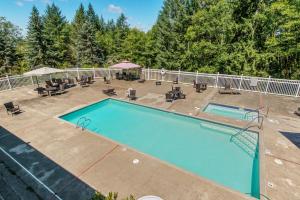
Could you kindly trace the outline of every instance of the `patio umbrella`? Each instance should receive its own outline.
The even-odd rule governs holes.
[[[141,68],[141,66],[137,64],[132,63],[129,61],[125,60],[121,62],[120,63],[110,66],[110,68],[115,69],[126,69],[124,70],[132,69],[136,69]]]
[[[64,72],[63,70],[49,67],[43,67],[36,69],[25,73],[22,75],[29,76],[35,76],[36,78],[37,84],[39,88],[39,84],[37,76],[41,76],[51,74]]]
[[[140,65],[133,63],[132,63],[129,61],[125,60],[117,64],[110,66],[111,69],[121,69],[122,71],[125,70],[128,72],[130,70],[137,70],[138,68],[138,71],[141,67]]]

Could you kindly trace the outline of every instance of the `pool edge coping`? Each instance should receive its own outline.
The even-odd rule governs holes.
[[[175,111],[170,111],[166,109],[162,108],[158,108],[143,104],[142,103],[132,102],[124,98],[106,97],[105,98],[85,104],[80,105],[72,108],[60,114],[54,115],[53,118],[58,120],[71,126],[76,128],[76,125],[61,118],[60,117],[79,110],[84,108],[88,106],[91,106],[100,102],[105,101],[110,99],[144,107],[153,109],[170,113],[174,113],[181,116],[202,120],[206,122],[212,123],[238,129],[244,128],[237,125],[231,124],[224,122],[220,122],[211,120],[196,116],[193,116]],[[125,147],[136,153],[144,155],[146,157],[148,157],[175,169],[179,171],[201,180],[208,183],[232,193],[233,193],[244,198],[248,198],[252,199],[257,200],[257,198],[246,194],[239,191],[223,185],[214,181],[199,175],[193,173],[176,166],[176,165],[169,163],[168,162],[155,157],[140,151],[129,146],[118,142],[113,140],[98,133],[86,129],[86,131],[94,135],[121,147]],[[262,170],[261,163],[261,147],[260,138],[261,130],[257,131],[257,130],[250,129],[247,131],[253,132],[258,134],[259,156],[259,168],[260,172],[259,177],[259,183],[260,193],[261,195],[262,183],[261,185],[262,178],[261,168]]]

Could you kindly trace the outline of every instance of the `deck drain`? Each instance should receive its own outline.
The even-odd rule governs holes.
[[[274,162],[279,165],[282,165],[284,163],[279,159],[274,159]]]
[[[274,184],[271,182],[269,182],[267,183],[268,187],[273,188],[274,188]]]
[[[269,149],[266,149],[265,152],[266,155],[273,155]]]
[[[138,159],[134,159],[133,162],[133,164],[138,164],[139,162],[139,160]]]

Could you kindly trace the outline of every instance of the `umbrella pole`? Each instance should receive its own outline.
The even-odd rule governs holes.
[[[36,77],[37,86],[39,89],[39,84],[37,76],[34,77]]]

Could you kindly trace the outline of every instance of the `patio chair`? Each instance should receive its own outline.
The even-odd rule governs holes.
[[[197,83],[195,87],[196,87],[196,91],[197,93],[201,93],[201,87],[200,83]]]
[[[105,77],[104,76],[104,81],[106,84],[110,84],[111,83],[110,80],[109,80]]]
[[[65,84],[60,84],[58,90],[57,89],[56,94],[62,94],[66,92],[65,89]]]
[[[222,94],[241,94],[237,91],[234,91],[231,87],[231,83],[229,82],[225,82],[224,89],[219,89],[219,93]]]
[[[88,77],[87,80],[88,85],[89,84],[93,84],[94,82],[92,79],[92,77]]]
[[[300,107],[298,107],[298,111],[297,109],[294,113],[299,116],[300,116]]]
[[[200,83],[200,89],[204,91],[205,90],[207,90],[207,83]]]
[[[46,94],[46,91],[44,87],[40,87],[36,88],[36,90],[38,94],[39,95],[41,95],[42,96]]]
[[[178,84],[178,76],[173,82],[173,84]]]
[[[157,81],[155,82],[156,86],[159,85],[163,84],[162,83],[161,81]]]
[[[122,77],[120,73],[118,71],[116,74],[116,79],[118,80],[122,80]]]
[[[136,90],[129,90],[128,98],[131,100],[135,100],[137,98],[136,95]]]
[[[14,105],[13,102],[7,102],[9,103],[4,103],[5,109],[6,107],[7,114],[11,113],[12,116],[17,113],[20,113],[21,111],[19,107],[19,105]]]
[[[184,94],[181,90],[178,94],[178,98],[181,99],[185,99],[186,98],[186,94]]]
[[[169,92],[165,94],[166,98],[166,102],[171,102],[175,99],[173,99],[173,94],[170,92]]]
[[[103,89],[102,92],[107,95],[109,96],[114,95],[116,95],[116,92],[114,90],[116,89],[112,88],[107,88],[109,89]]]

